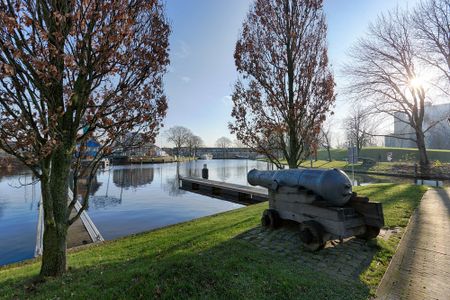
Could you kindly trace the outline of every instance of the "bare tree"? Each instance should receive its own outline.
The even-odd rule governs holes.
[[[179,156],[181,147],[187,145],[190,139],[193,135],[191,131],[187,128],[182,126],[174,126],[167,130],[166,133],[167,141],[173,143],[176,149],[177,156]]]
[[[321,128],[321,130],[319,134],[318,139],[319,146],[323,148],[327,151],[328,161],[331,162],[332,160],[331,151],[332,133],[332,129],[333,123],[330,117],[323,124]]]
[[[312,149],[322,123],[335,100],[334,89],[334,79],[328,65],[327,44],[326,40],[327,28],[321,0],[314,1],[300,0],[256,0],[243,24],[243,28],[235,49],[235,63],[238,71],[242,76],[235,85],[232,99],[234,106],[232,112],[234,122],[229,124],[230,129],[240,141],[259,153],[263,154],[280,169],[282,166],[282,158],[286,159],[290,168],[297,168]]]
[[[217,147],[222,148],[223,156],[223,158],[226,158],[226,148],[228,148],[232,145],[232,141],[229,138],[225,137],[219,137],[221,138],[217,139],[216,144]]]
[[[373,142],[377,124],[374,120],[374,117],[366,109],[359,105],[353,108],[348,117],[344,118],[344,127],[348,146],[349,145],[353,145],[357,148],[357,153],[361,153],[363,147],[371,145]]]
[[[141,133],[148,140],[153,140],[168,109],[162,83],[168,62],[168,37],[170,30],[164,14],[164,9],[159,1],[127,0],[107,1],[100,0],[82,1],[61,0],[57,1],[44,0],[40,1],[0,0],[0,148],[17,158],[27,166],[40,181],[44,219],[44,231],[41,276],[59,276],[66,271],[67,230],[88,205],[87,196],[83,198],[82,207],[74,217],[70,214],[78,199],[77,178],[86,177],[91,181],[95,174],[97,164],[102,155],[110,153],[115,142],[129,132]],[[87,155],[90,140],[95,140],[100,145],[94,155]],[[71,170],[73,174],[74,196],[68,201],[68,192]],[[80,168],[87,157],[91,156],[88,167]]]
[[[195,158],[198,148],[202,147],[204,143],[201,137],[193,134],[191,135],[190,135],[187,141],[187,146],[189,150],[190,156]]]
[[[233,142],[234,146],[238,148],[246,148],[247,146],[242,142],[237,139],[236,138]]]
[[[414,39],[411,22],[406,12],[397,9],[385,15],[381,15],[375,23],[370,25],[368,36],[360,40],[351,52],[352,63],[346,66],[344,70],[349,77],[349,83],[348,90],[358,99],[368,103],[369,109],[378,113],[390,115],[398,122],[404,123],[411,131],[401,135],[394,135],[395,138],[410,140],[416,144],[419,151],[420,164],[423,169],[427,169],[429,162],[425,142],[425,134],[436,122],[424,129],[424,119],[426,107],[427,91],[420,81],[422,64],[418,56],[418,52],[413,43]]]
[[[431,66],[442,75],[441,81],[444,85],[440,88],[448,95],[450,86],[450,0],[427,0],[421,2],[414,11],[412,16],[414,31],[419,51],[418,56],[427,65]]]

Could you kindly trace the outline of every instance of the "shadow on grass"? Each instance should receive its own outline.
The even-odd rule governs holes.
[[[117,261],[88,266],[71,268],[69,272],[60,279],[50,279],[43,283],[34,286],[25,280],[19,283],[10,281],[3,282],[15,291],[6,297],[29,298],[66,298],[70,297],[81,298],[90,298],[94,296],[108,298],[141,298],[186,299],[190,298],[253,299],[367,299],[370,290],[357,280],[351,281],[336,278],[292,260],[289,256],[265,251],[254,245],[239,238],[231,239],[204,250],[196,251],[185,245],[196,242],[194,238],[175,245],[164,255],[158,256],[155,252],[151,255],[143,255],[133,258],[124,258]]]
[[[241,239],[248,233],[258,229],[257,223],[262,212],[268,204],[259,204],[241,210],[182,224],[169,228],[128,238],[71,254],[69,262],[72,267],[66,275],[58,279],[49,279],[44,283],[36,285],[29,284],[30,274],[37,273],[21,269],[5,271],[5,278],[13,278],[1,280],[0,298],[91,298],[95,297],[108,298],[146,298],[183,299],[189,298],[272,299],[363,299],[370,297],[370,289],[358,279],[373,259],[372,251],[356,260],[361,249],[356,241],[344,243],[341,248],[326,249],[316,254],[306,254],[296,247],[291,247],[289,251],[282,251],[289,248],[289,236],[285,236],[266,245],[265,250],[260,244]],[[417,194],[417,187],[411,186],[379,185],[359,189],[359,193],[386,204],[385,214],[391,214],[390,210],[402,210],[402,206],[397,206],[396,199],[414,208],[420,199]],[[344,278],[331,275],[334,270],[342,272],[350,272],[352,276]],[[36,270],[36,264],[27,268]],[[275,251],[270,249],[274,245]]]

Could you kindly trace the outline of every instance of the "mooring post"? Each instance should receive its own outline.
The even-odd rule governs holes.
[[[209,175],[209,170],[208,172],[207,164],[205,164],[203,165],[202,174],[202,178],[204,179],[208,179]]]

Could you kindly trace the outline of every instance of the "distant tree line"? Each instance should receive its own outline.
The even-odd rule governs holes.
[[[189,150],[189,157],[196,157],[196,152],[198,148],[203,147],[204,143],[201,137],[193,134],[191,130],[185,127],[181,126],[175,126],[168,129],[165,133],[168,142],[170,142],[174,144],[177,156],[181,155],[180,154],[180,149],[183,147],[187,147]]]

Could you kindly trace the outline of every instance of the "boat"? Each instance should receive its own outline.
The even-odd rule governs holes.
[[[206,160],[211,160],[213,159],[213,155],[209,153],[201,155],[201,159]]]

